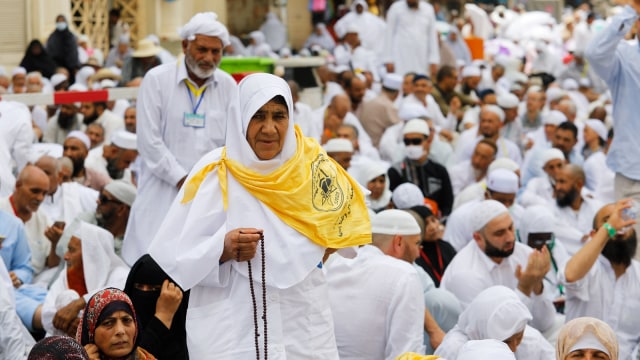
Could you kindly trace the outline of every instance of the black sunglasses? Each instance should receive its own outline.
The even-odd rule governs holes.
[[[424,140],[425,139],[414,138],[410,139],[408,138],[404,138],[403,140],[405,145],[407,146],[412,145],[420,145]]]

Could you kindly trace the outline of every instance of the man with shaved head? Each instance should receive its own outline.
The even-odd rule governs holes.
[[[27,165],[19,175],[12,195],[6,198],[0,199],[0,210],[13,214],[24,223],[26,236],[31,252],[31,264],[34,270],[35,281],[38,281],[38,277],[49,268],[56,268],[61,259],[54,252],[62,230],[58,234],[50,229],[52,222],[40,206],[49,190],[50,177],[42,169],[33,165]]]

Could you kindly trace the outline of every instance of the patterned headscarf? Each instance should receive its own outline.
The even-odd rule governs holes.
[[[556,353],[557,359],[564,360],[572,351],[580,349],[598,349],[609,354],[610,360],[618,360],[619,350],[618,340],[615,333],[607,323],[598,319],[589,317],[580,317],[567,322],[561,329],[558,338],[556,349]],[[575,346],[585,338],[590,338],[592,343],[590,346]]]
[[[102,321],[108,316],[119,310],[125,311],[131,315],[136,325],[136,331],[133,339],[135,344],[137,340],[138,331],[137,324],[137,320],[133,304],[128,296],[121,290],[114,288],[108,288],[95,293],[87,303],[76,333],[76,340],[83,346],[89,344],[94,343],[95,331]]]
[[[89,356],[83,347],[71,337],[65,336],[52,336],[43,339],[36,343],[30,352],[27,360],[89,360]]]

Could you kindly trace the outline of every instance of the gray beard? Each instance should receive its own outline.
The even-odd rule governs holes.
[[[205,79],[211,77],[214,71],[215,71],[216,67],[214,65],[214,68],[208,71],[203,71],[205,70],[200,69],[197,63],[194,59],[189,56],[185,56],[185,63],[188,69],[196,76],[201,79]]]

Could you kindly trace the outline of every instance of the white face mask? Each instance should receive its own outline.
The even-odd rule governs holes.
[[[56,24],[56,28],[58,31],[62,31],[66,29],[67,27],[67,23],[65,22],[57,22]]]
[[[408,158],[412,160],[417,160],[421,158],[425,153],[425,151],[422,145],[408,145],[410,146],[405,146],[405,153]]]

